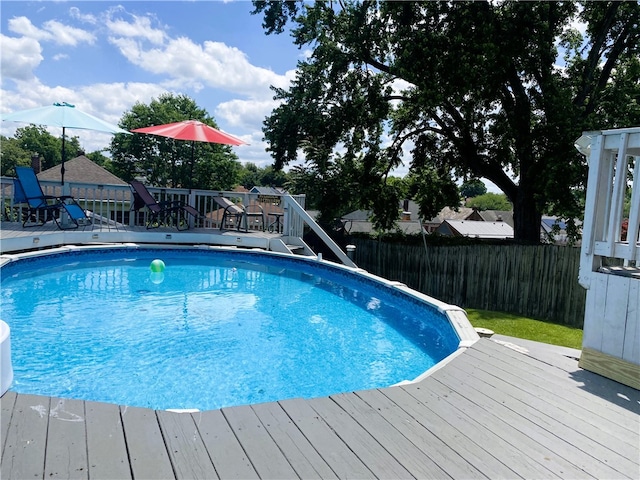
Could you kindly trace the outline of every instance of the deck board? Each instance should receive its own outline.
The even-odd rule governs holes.
[[[132,478],[131,469],[128,461],[125,437],[118,405],[96,402],[85,402],[85,409],[88,461],[91,478],[117,478],[123,480]]]
[[[385,478],[406,479],[414,477],[386,450],[382,447],[375,437],[370,434],[363,428],[346,412],[342,409],[330,398],[317,398],[309,401],[310,406],[314,409],[327,424],[373,473],[376,478]]]
[[[441,397],[430,388],[422,388],[412,391],[402,388],[384,392],[388,396],[410,395],[415,400],[413,404],[408,398],[403,401],[405,405],[409,405],[416,410],[420,418],[430,418],[436,415],[448,423],[459,432],[450,438],[454,439],[457,443],[455,448],[459,450],[461,454],[467,458],[465,442],[458,439],[466,437],[469,441],[483,449],[493,458],[480,465],[476,465],[481,471],[491,475],[491,478],[526,478],[537,477],[542,478],[549,475],[549,471],[521,452],[518,448],[489,429],[485,428],[474,416],[470,416],[447,401],[441,401],[448,398],[446,394]]]
[[[629,457],[638,450],[640,432],[631,430],[629,435],[615,437],[619,429],[610,427],[608,422],[592,413],[577,407],[563,398],[559,398],[558,392],[551,392],[541,388],[537,388],[528,381],[523,381],[523,375],[518,376],[495,368],[499,373],[497,377],[488,371],[480,368],[480,364],[472,358],[465,358],[452,367],[463,369],[469,374],[486,384],[490,382],[499,383],[499,388],[519,403],[515,408],[521,408],[530,410],[532,415],[538,412],[544,413],[552,408],[556,409],[553,417],[549,417],[543,420],[552,423],[551,428],[556,425],[568,434],[570,429],[577,432],[584,437],[594,439],[603,443],[606,448],[622,454],[622,456]],[[607,432],[611,437],[601,435]],[[482,366],[487,367],[488,362]],[[597,449],[596,444],[592,447]]]
[[[248,458],[246,453],[220,410],[193,413],[192,416],[219,477],[225,479],[255,479],[259,477]]]
[[[134,407],[125,407],[120,407],[124,433],[126,439],[130,466],[134,478],[151,479],[161,480],[175,478],[174,473],[156,415],[153,410]]]
[[[1,469],[2,479],[67,477],[72,478],[142,478],[146,479],[227,478],[571,478],[637,478],[640,467],[637,448],[640,417],[635,411],[639,392],[620,385],[562,361],[558,366],[483,339],[417,384],[339,394],[312,400],[297,399],[204,412],[179,413],[7,392],[1,399],[3,447]]]
[[[448,477],[447,473],[434,462],[426,453],[407,438],[375,409],[365,402],[357,393],[355,394],[341,394],[330,397],[343,409],[379,443],[404,466],[407,471],[416,478],[438,479]],[[364,395],[364,391],[359,393]]]
[[[252,408],[287,459],[300,478],[308,479],[337,479],[336,475],[300,431],[277,402],[271,402],[253,405]]]
[[[492,371],[512,372],[517,376],[523,378],[526,374],[527,382],[535,387],[555,394],[569,405],[578,404],[592,415],[605,418],[620,427],[627,429],[630,433],[637,432],[638,421],[640,414],[640,392],[631,388],[595,374],[579,369],[576,360],[573,372],[567,372],[514,351],[508,348],[501,351],[501,361],[496,361],[491,358],[496,354],[491,342],[478,342],[469,353],[477,359],[479,364],[486,363],[491,366]],[[578,386],[567,390],[567,384]],[[582,381],[583,385],[577,385]]]
[[[84,412],[85,402],[79,400],[52,398],[49,413],[49,424],[47,432],[47,442],[45,462],[45,478],[88,479],[88,472],[87,443]]]
[[[625,457],[603,446],[574,428],[581,428],[577,423],[572,423],[569,415],[557,409],[543,399],[531,397],[525,403],[518,398],[520,392],[518,388],[505,383],[500,385],[501,399],[501,404],[512,412],[524,417],[532,424],[532,428],[553,435],[545,441],[540,442],[552,447],[554,451],[564,457],[583,461],[577,466],[593,465],[585,469],[598,478],[616,478],[622,475],[632,478],[637,470]],[[477,391],[487,396],[493,396],[495,391],[489,390],[488,383],[496,380],[469,366],[463,373],[466,383]],[[607,442],[616,442],[616,438],[607,438]],[[593,458],[597,458],[598,462],[593,462]],[[614,466],[615,468],[607,467],[606,465]],[[556,442],[557,438],[562,441]]]
[[[502,478],[517,477],[518,475],[513,469],[509,468],[488,451],[468,437],[465,433],[469,427],[469,422],[463,422],[462,428],[457,428],[448,420],[450,413],[444,418],[429,409],[404,389],[390,389],[385,391],[386,396],[404,410],[410,414],[433,432],[442,438],[451,439],[447,442],[455,441],[455,450],[484,475],[489,478]],[[519,453],[514,451],[511,460],[516,460]],[[531,472],[528,467],[525,472]],[[519,466],[517,470],[524,470]]]
[[[0,399],[0,456],[4,451],[5,445],[8,434],[11,418],[12,416],[17,395],[11,391],[7,391],[4,396]]]
[[[5,479],[13,478],[15,479],[42,478],[44,474],[45,452],[47,445],[47,431],[49,420],[49,398],[30,395],[18,395],[14,402],[14,408],[11,418],[11,423],[8,429],[7,437],[4,441],[5,446],[0,463],[0,478]],[[6,394],[1,398],[4,401]]]
[[[243,446],[254,468],[261,478],[297,478],[297,474],[264,427],[254,411],[249,405],[231,408],[223,408],[222,412],[238,439]]]
[[[373,473],[367,467],[319,416],[306,401],[299,399],[280,401],[282,407],[302,433],[310,442],[339,478],[373,478]]]
[[[484,410],[485,415],[481,418],[485,427],[500,429],[500,435],[518,444],[520,448],[524,449],[555,475],[561,478],[614,478],[609,475],[604,477],[591,473],[589,468],[585,468],[593,459],[576,447],[540,427],[527,416],[505,407],[504,403],[506,396],[492,385],[482,390],[471,389],[471,377],[466,375],[461,376],[451,372],[436,372],[438,381],[447,388],[460,390],[461,384],[465,385],[465,400]],[[592,469],[601,466],[594,463]]]
[[[448,475],[452,478],[489,478],[469,462],[464,456],[462,451],[457,450],[456,439],[440,438],[437,433],[430,430],[425,424],[429,419],[411,415],[385,395],[382,390],[369,390],[357,393],[363,400],[373,408],[377,410],[390,422],[411,442],[421,450]]]
[[[174,471],[177,478],[188,478],[217,479],[218,477],[201,437],[191,415],[165,411],[158,411],[157,415]]]

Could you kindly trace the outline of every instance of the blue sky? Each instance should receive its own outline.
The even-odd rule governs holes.
[[[262,28],[260,15],[251,15],[252,3],[248,1],[174,1],[83,1],[1,1],[0,49],[1,79],[0,114],[64,101],[75,104],[77,108],[115,124],[137,102],[146,103],[166,92],[189,95],[214,118],[220,128],[248,142],[249,146],[233,147],[240,160],[266,166],[272,161],[262,140],[262,122],[275,106],[269,86],[287,87],[294,74],[297,61],[304,58],[305,52],[297,48],[287,34],[266,36]],[[107,147],[111,136],[95,132],[69,129],[68,134],[79,137],[81,144],[88,152]],[[2,135],[12,136],[16,128],[25,125],[0,121]],[[62,133],[53,128],[50,133],[57,135]]]

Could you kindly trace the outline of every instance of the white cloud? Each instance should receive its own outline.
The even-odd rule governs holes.
[[[293,75],[293,71],[281,76],[270,70],[252,65],[248,60],[246,54],[238,49],[219,42],[207,41],[200,45],[185,37],[170,39],[163,46],[145,50],[143,45],[134,39],[111,36],[109,40],[113,45],[117,46],[123,56],[132,63],[156,75],[166,75],[178,81],[180,85],[199,88],[203,85],[249,96],[251,98],[265,98],[273,95],[268,86],[286,87]]]
[[[0,47],[2,51],[2,55],[0,55],[0,70],[3,80],[9,78],[20,80],[27,80],[33,78],[33,71],[43,60],[42,49],[38,41],[31,38],[24,37],[18,38],[10,37],[0,34]]]
[[[208,40],[195,41],[189,38],[168,36],[169,28],[161,24],[154,15],[130,15],[120,6],[94,15],[86,15],[77,7],[68,8],[69,20],[74,25],[92,26],[93,31],[65,25],[58,20],[44,21],[38,27],[26,16],[16,16],[7,23],[14,38],[0,34],[2,83],[0,111],[4,113],[47,105],[57,101],[73,103],[79,109],[116,125],[137,101],[145,104],[165,93],[191,95],[200,93],[199,103],[213,113],[221,128],[249,143],[245,146],[233,148],[242,163],[251,162],[263,167],[273,162],[265,150],[266,144],[263,140],[262,123],[276,105],[270,85],[286,89],[295,75],[295,69],[279,74],[268,68],[259,67],[251,63],[246,53],[223,42]],[[84,84],[81,76],[74,85],[56,86],[55,81],[42,81],[33,74],[42,63],[63,59],[73,66],[75,52],[65,50],[47,53],[45,42],[74,47],[82,42],[103,47],[106,40],[117,49],[122,58],[116,60],[122,67],[125,76],[110,75],[111,81],[97,84]],[[90,131],[70,130],[69,134],[78,137],[83,148],[90,152],[107,147],[112,136]],[[0,122],[1,134],[10,136],[20,124]],[[52,127],[49,132],[58,137],[62,132]],[[142,79],[142,82],[126,82],[128,78]],[[13,80],[10,87],[3,82]]]
[[[78,20],[82,22],[87,23],[94,25],[98,23],[98,19],[94,15],[90,14],[85,14],[81,13],[80,9],[76,7],[71,7],[69,10],[69,14],[71,18]]]
[[[160,45],[164,42],[166,35],[163,30],[152,27],[151,20],[149,17],[143,17],[132,15],[133,22],[128,22],[122,19],[116,19],[108,18],[105,25],[112,36],[117,37],[133,38],[138,39],[145,40],[155,45]]]
[[[8,25],[10,31],[18,35],[40,41],[52,42],[61,45],[76,46],[80,43],[94,43],[96,39],[94,35],[88,31],[66,25],[54,20],[47,21],[43,24],[43,28],[36,27],[27,17],[22,16],[20,17],[15,17],[9,20]]]
[[[75,105],[79,110],[93,115],[109,123],[118,124],[123,114],[131,108],[136,102],[149,103],[152,99],[167,91],[160,85],[148,83],[128,83],[96,84],[74,88],[59,87],[50,87],[36,80],[25,82],[17,82],[17,88],[11,91],[1,90],[3,112],[9,112],[48,105],[58,101],[64,101]],[[109,143],[111,139],[110,135],[98,132],[79,130],[69,130],[69,135],[76,136],[80,139],[81,146],[89,152],[105,148]],[[25,125],[12,122],[1,122],[2,135],[12,136],[16,128]],[[61,136],[61,129],[52,127],[47,129],[52,135]]]
[[[244,127],[261,125],[265,117],[269,115],[274,108],[278,105],[278,102],[273,100],[244,100],[237,99],[220,103],[215,110],[215,117],[223,119],[230,125],[236,127]]]

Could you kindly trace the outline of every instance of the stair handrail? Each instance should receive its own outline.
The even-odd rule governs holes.
[[[302,220],[306,224],[310,227],[313,232],[317,234],[322,241],[336,256],[343,264],[357,269],[357,266],[347,255],[320,226],[296,200],[290,195],[283,195],[285,212],[287,210],[295,212]],[[285,215],[285,231],[290,233],[290,212],[289,215]]]

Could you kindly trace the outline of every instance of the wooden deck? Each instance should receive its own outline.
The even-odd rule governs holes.
[[[551,348],[539,355],[522,353],[490,339],[482,339],[419,383],[308,400],[298,399],[195,413],[178,413],[7,392],[1,399],[2,479],[53,478],[114,479],[315,478],[555,478],[636,479],[640,477],[640,392],[578,368],[576,359],[565,357]]]

